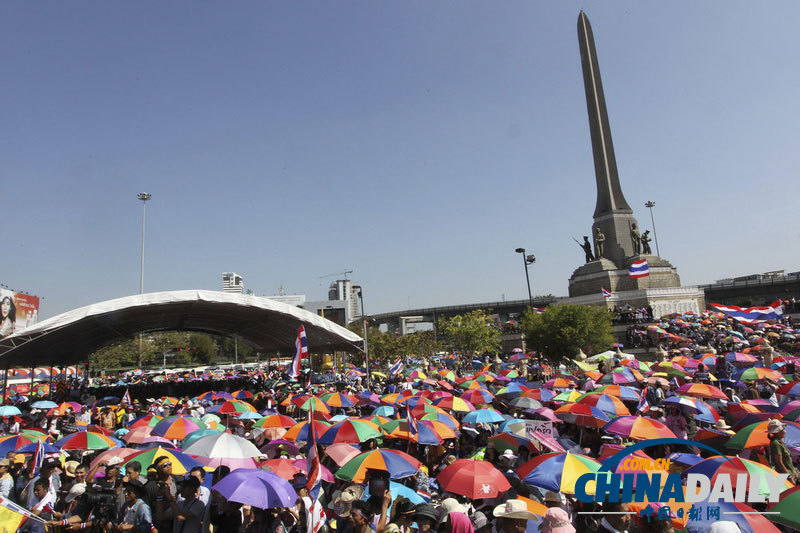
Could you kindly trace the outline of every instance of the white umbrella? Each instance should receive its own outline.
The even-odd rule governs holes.
[[[240,459],[258,457],[262,454],[255,445],[243,438],[238,436],[226,433],[220,433],[203,437],[196,440],[183,450],[184,453],[199,456],[210,458],[221,458]]]

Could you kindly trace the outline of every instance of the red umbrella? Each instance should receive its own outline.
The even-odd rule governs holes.
[[[442,490],[462,495],[471,499],[483,499],[494,498],[508,490],[511,486],[504,475],[491,464],[485,461],[472,459],[457,459],[437,476],[437,480]]]

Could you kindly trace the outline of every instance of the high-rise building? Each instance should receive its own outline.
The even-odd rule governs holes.
[[[361,316],[357,293],[353,290],[353,286],[351,280],[346,279],[342,280],[338,280],[331,283],[328,296],[329,301],[338,300],[343,300],[347,302],[348,311],[348,320],[352,320]]]
[[[230,293],[243,293],[243,277],[239,275],[234,272],[226,272],[222,274],[222,278],[223,292]]]

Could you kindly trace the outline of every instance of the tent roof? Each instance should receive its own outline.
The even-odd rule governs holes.
[[[353,350],[361,348],[362,339],[358,335],[335,323],[306,310],[266,298],[250,295],[199,290],[183,290],[140,294],[97,303],[61,314],[0,340],[0,368],[74,364],[86,360],[89,354],[118,339],[132,337],[141,332],[176,330],[196,331],[236,337],[260,349],[267,351],[284,350],[289,354],[293,350],[299,324],[304,325],[310,351]]]

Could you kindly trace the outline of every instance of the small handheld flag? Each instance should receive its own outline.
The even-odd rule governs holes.
[[[122,397],[121,400],[122,403],[126,403],[129,405],[133,404],[132,403],[131,398],[129,391],[130,390],[126,388],[125,392]]]
[[[390,368],[390,373],[392,376],[396,376],[400,374],[400,372],[402,372],[404,365],[402,359],[403,358],[398,358],[398,359]]]
[[[646,398],[645,394],[642,394],[639,403],[638,402],[637,410],[643,414],[647,413],[650,409],[650,405]]]
[[[295,344],[295,354],[288,370],[288,375],[295,380],[300,374],[302,359],[308,355],[307,341],[304,327],[302,324],[299,328],[297,338]]]
[[[606,289],[601,287],[602,296],[605,298],[609,298],[611,297],[613,293],[610,291]]]
[[[316,431],[314,426],[313,413],[313,409],[310,409],[308,418],[309,436],[307,455],[307,466],[308,478],[306,486],[308,490],[310,498],[314,501],[318,499],[322,478],[321,464],[318,453]]]
[[[44,460],[44,455],[45,455],[43,442],[39,439],[36,439],[36,445],[34,453],[30,461],[28,471],[34,473],[40,470]]]
[[[629,272],[630,278],[636,279],[639,278],[649,276],[649,269],[648,264],[646,259],[642,259],[633,262],[630,267]]]
[[[408,429],[411,440],[414,440],[418,432],[417,422],[414,418],[411,413],[411,408],[410,410],[409,402],[406,402],[406,414],[408,425]]]

